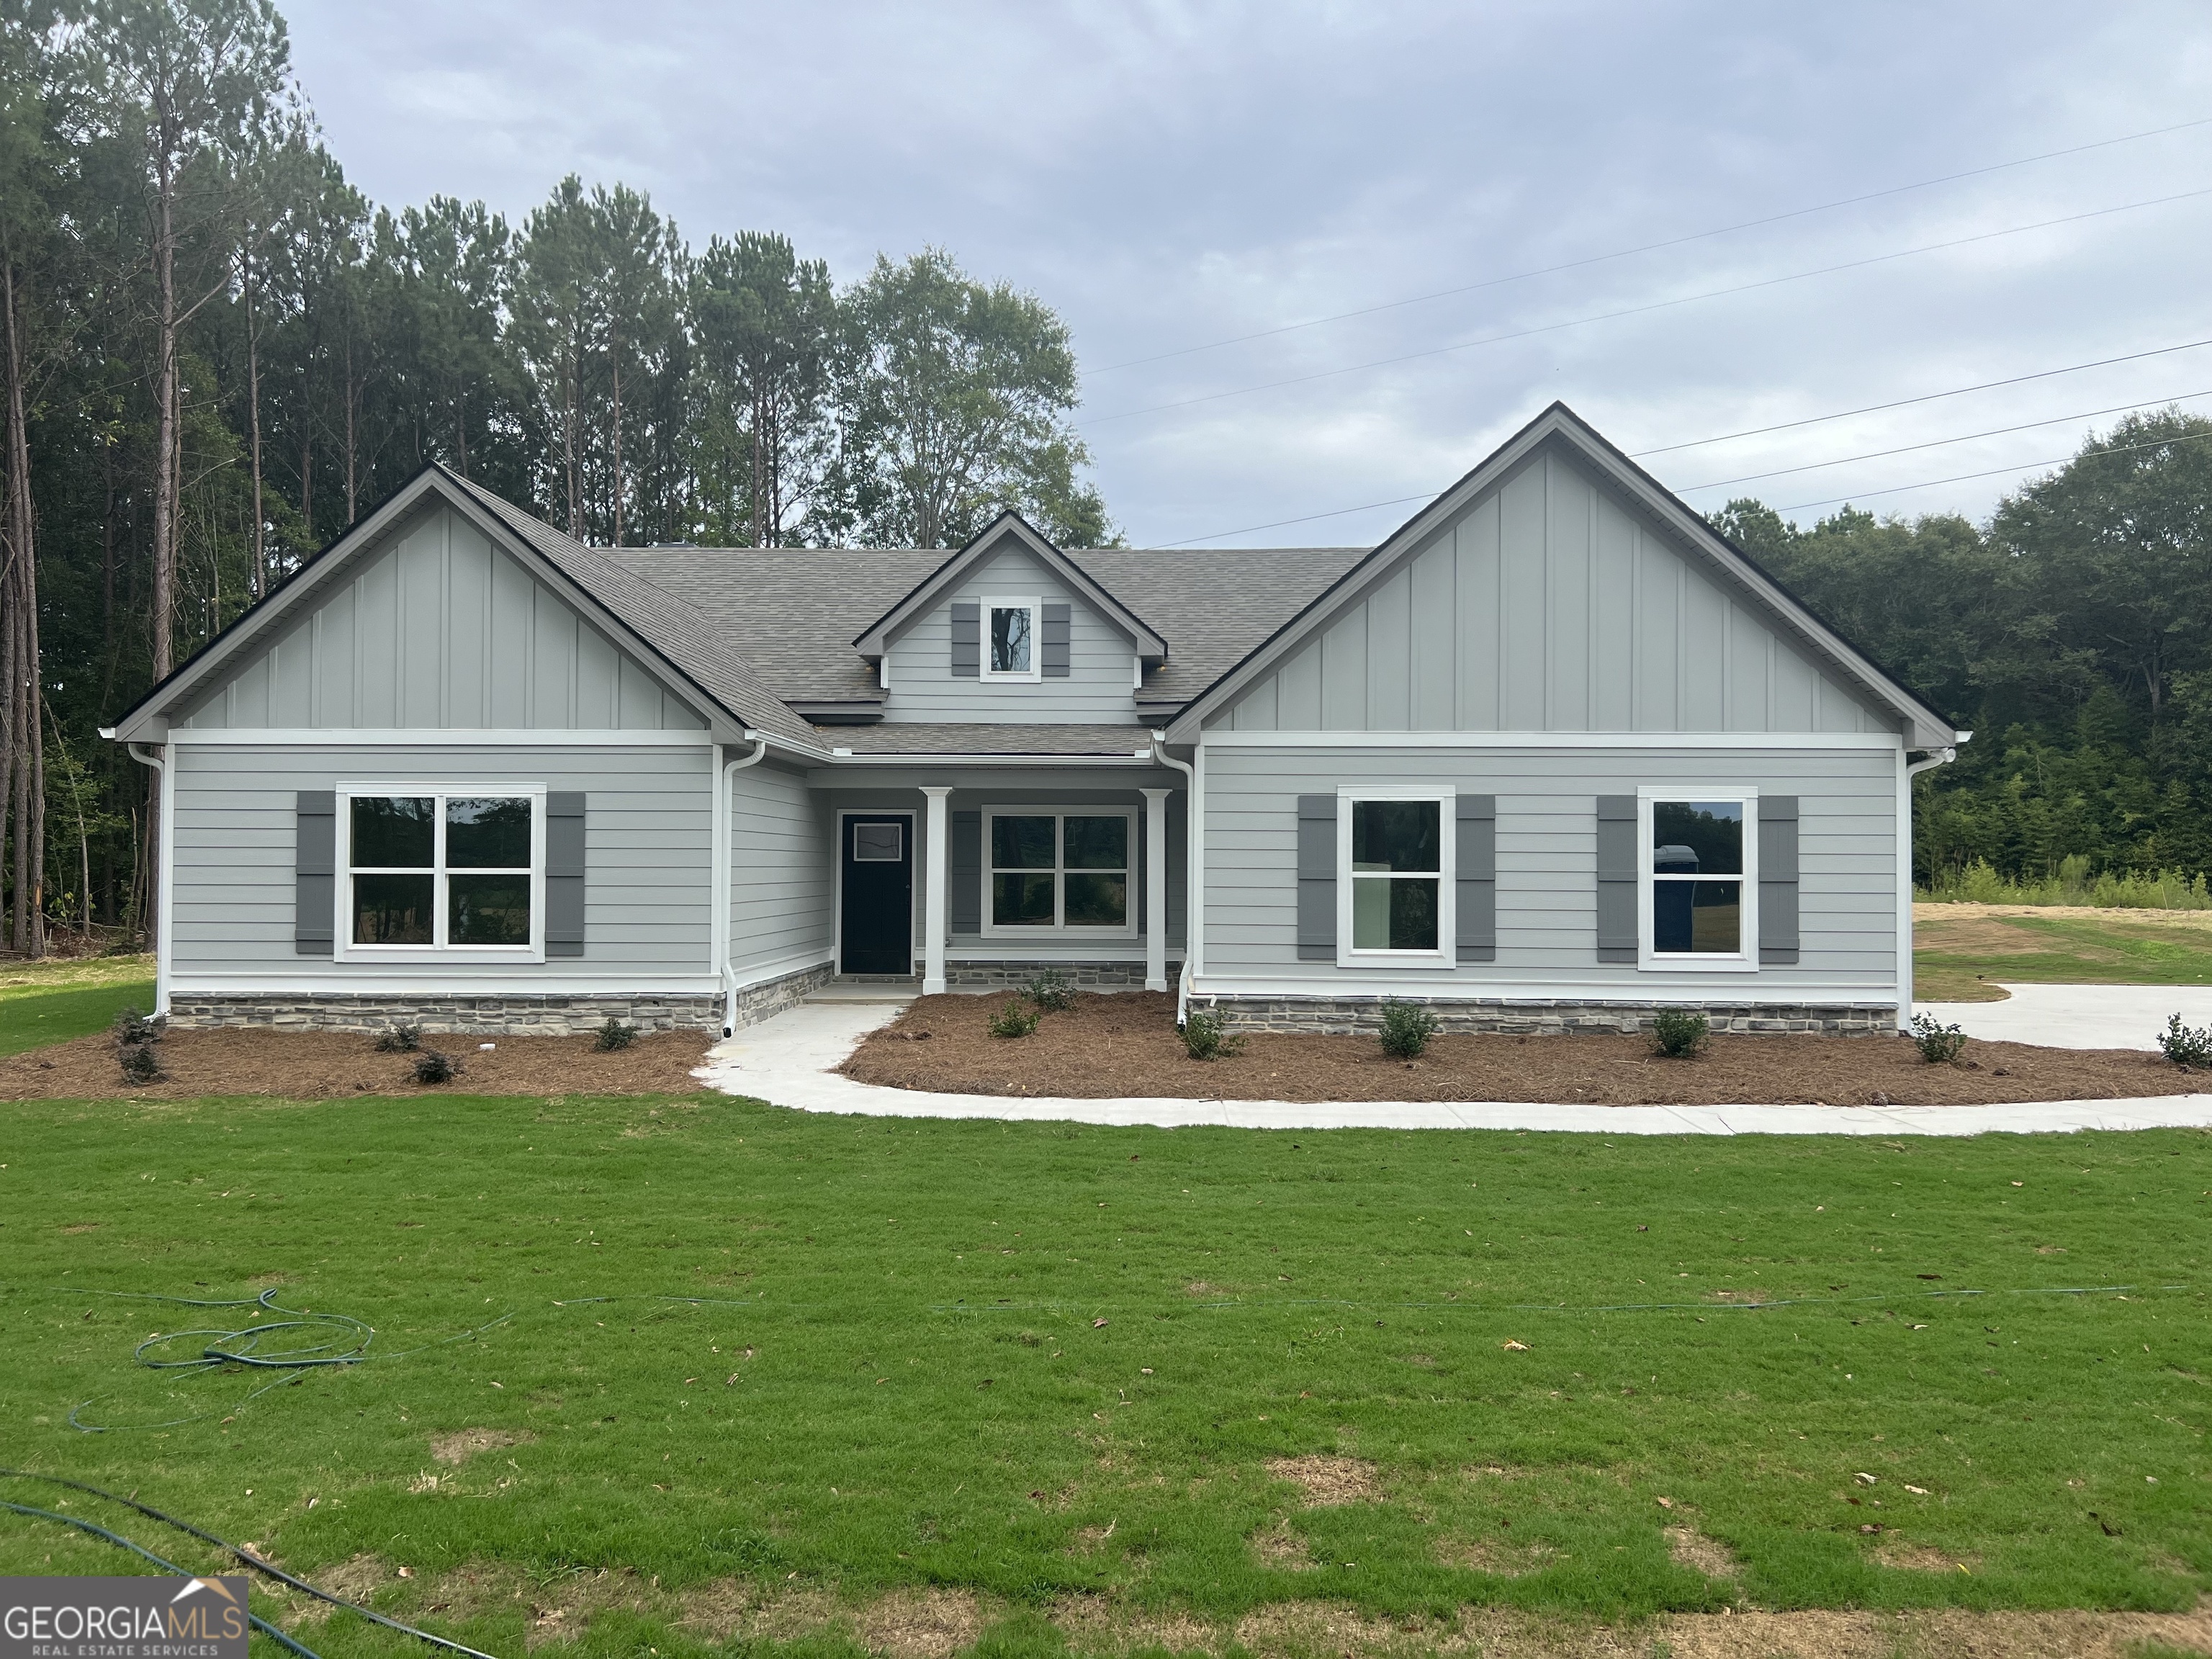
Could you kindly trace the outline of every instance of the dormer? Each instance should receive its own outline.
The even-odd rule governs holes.
[[[1135,722],[1135,696],[1146,673],[1167,660],[1165,640],[1020,517],[1006,512],[939,567],[853,642],[886,692],[883,718],[892,721],[1080,724]]]

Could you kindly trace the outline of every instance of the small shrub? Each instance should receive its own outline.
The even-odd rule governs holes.
[[[123,1077],[126,1082],[135,1085],[146,1085],[161,1080],[163,1076],[157,1054],[149,1042],[118,1043],[117,1056]]]
[[[1437,1021],[1433,1012],[1419,1005],[1391,1000],[1382,1003],[1380,1042],[1385,1054],[1394,1059],[1409,1060],[1420,1057],[1437,1030]]]
[[[419,1085],[441,1084],[453,1080],[460,1072],[461,1066],[448,1055],[436,1049],[422,1049],[416,1054],[412,1068],[413,1079]]]
[[[1911,1024],[1911,1036],[1923,1060],[1928,1064],[1950,1064],[1958,1059],[1968,1039],[1957,1024],[1943,1025],[1929,1014],[1923,1013],[1915,1016]]]
[[[379,1035],[374,1045],[375,1051],[382,1053],[410,1053],[420,1049],[422,1032],[420,1024],[403,1022],[395,1024]]]
[[[2172,1062],[2185,1068],[2212,1069],[2212,1026],[2192,1028],[2185,1024],[2177,1012],[2170,1018],[2167,1028],[2158,1037],[2160,1047]]]
[[[596,1031],[593,1048],[599,1052],[617,1052],[625,1049],[632,1044],[640,1034],[639,1027],[624,1024],[611,1014]]]
[[[1664,1057],[1681,1059],[1692,1058],[1705,1048],[1711,1035],[1710,1021],[1705,1014],[1686,1010],[1666,1009],[1659,1012],[1653,1021],[1653,1033],[1656,1052]]]
[[[1231,1057],[1243,1050],[1245,1039],[1227,1030],[1218,1013],[1193,1012],[1188,1013],[1180,1033],[1190,1059],[1209,1061]]]
[[[153,1020],[143,1015],[133,1006],[125,1006],[117,1015],[111,1029],[116,1042],[122,1046],[147,1044],[155,1041],[160,1033]]]
[[[1024,994],[1039,1010],[1049,1012],[1062,1012],[1073,1006],[1076,994],[1073,981],[1066,972],[1059,969],[1047,969],[1031,979]]]
[[[1024,1007],[1018,1000],[1008,1000],[991,1018],[988,1029],[993,1036],[1010,1039],[1024,1037],[1032,1033],[1036,1028],[1042,1018],[1038,1012]]]

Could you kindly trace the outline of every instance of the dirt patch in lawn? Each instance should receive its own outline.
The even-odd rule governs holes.
[[[1295,1483],[1304,1490],[1309,1507],[1326,1507],[1376,1499],[1382,1496],[1375,1465],[1364,1460],[1329,1455],[1310,1455],[1296,1457],[1271,1459],[1267,1465],[1268,1472],[1279,1480]]]
[[[155,1045],[166,1080],[136,1085],[123,1079],[111,1039],[102,1033],[0,1059],[0,1099],[82,1098],[192,1098],[209,1096],[273,1096],[290,1098],[401,1094],[518,1095],[684,1093],[702,1088],[690,1070],[702,1064],[709,1037],[705,1033],[674,1032],[641,1036],[626,1050],[597,1053],[591,1036],[482,1038],[464,1035],[428,1036],[425,1047],[439,1048],[460,1064],[460,1075],[447,1085],[421,1085],[412,1081],[413,1054],[376,1053],[370,1036],[228,1028],[170,1031]],[[477,1048],[483,1040],[496,1042],[489,1053]]]
[[[1683,1524],[1663,1528],[1670,1557],[1677,1564],[1713,1578],[1729,1578],[1738,1573],[1740,1565],[1726,1545]]]
[[[1031,1036],[994,1038],[986,1027],[1004,998],[956,995],[923,998],[863,1043],[841,1069],[859,1081],[907,1089],[999,1096],[1132,1097],[1319,1101],[1557,1102],[1620,1105],[1773,1103],[1942,1105],[2155,1096],[2212,1091],[2212,1074],[2179,1070],[2156,1054],[2072,1049],[1972,1041],[1957,1065],[1927,1066],[1910,1042],[1888,1036],[1720,1036],[1692,1060],[1660,1059],[1648,1036],[1606,1034],[1567,1036],[1454,1036],[1436,1038],[1420,1061],[1390,1060],[1374,1037],[1253,1034],[1236,1057],[1206,1063],[1188,1059],[1173,1024],[1173,997],[1159,994],[1083,994],[1070,1011],[1046,1014]]]
[[[434,1460],[441,1463],[459,1466],[479,1453],[489,1450],[503,1449],[534,1442],[538,1437],[530,1431],[473,1428],[431,1436],[429,1443]]]

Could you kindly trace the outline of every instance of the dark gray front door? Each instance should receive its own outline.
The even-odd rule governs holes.
[[[843,821],[841,860],[842,907],[840,965],[844,973],[907,975],[913,972],[912,918],[913,884],[912,819],[906,815],[848,815]]]

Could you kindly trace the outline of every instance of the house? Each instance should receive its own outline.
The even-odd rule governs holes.
[[[1170,988],[1243,1025],[1338,1030],[1371,1021],[1385,997],[1429,1001],[1455,1029],[1618,1029],[1670,1005],[1702,1008],[1735,1030],[1895,1030],[1911,1008],[1910,776],[1969,737],[1887,674],[1563,405],[1553,405],[1374,549],[1063,550],[1009,514],[957,551],[586,547],[442,467],[428,467],[145,696],[107,733],[161,773],[160,1006],[179,1025],[268,1022],[369,1029],[401,1017],[465,1031],[587,1029],[611,1014],[647,1025],[732,1029],[808,995],[836,975],[918,977],[923,991],[1015,985],[1054,965],[1087,987]]]

